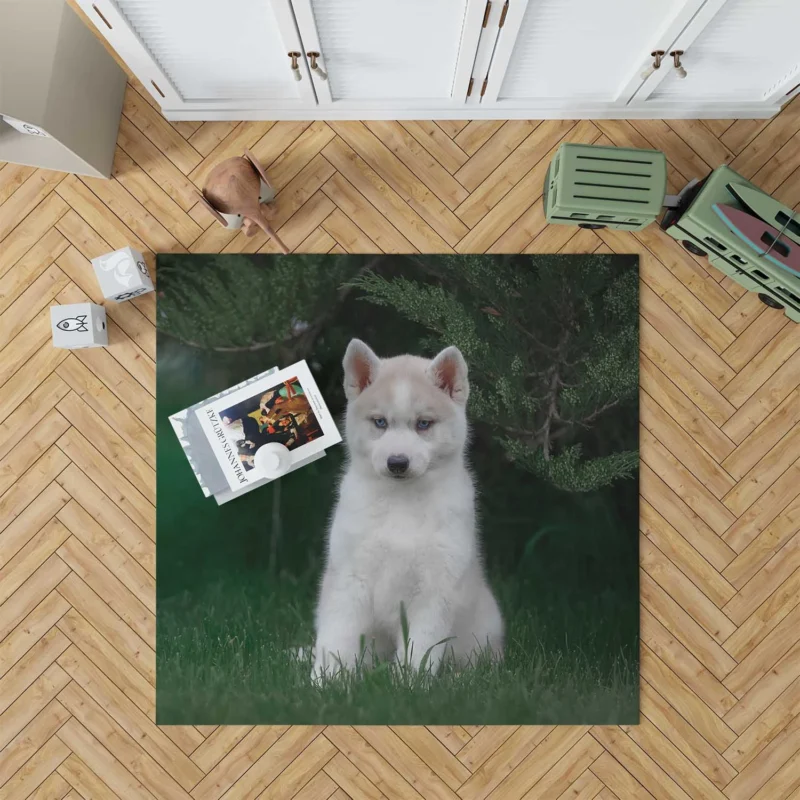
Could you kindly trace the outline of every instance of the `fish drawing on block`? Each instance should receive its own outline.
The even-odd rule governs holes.
[[[759,254],[774,264],[796,276],[800,276],[800,246],[785,236],[777,229],[758,218],[726,204],[714,204],[713,209],[729,229]]]
[[[57,323],[56,327],[65,332],[88,332],[88,325],[86,321],[87,317],[86,315],[80,315],[75,317],[63,319]]]

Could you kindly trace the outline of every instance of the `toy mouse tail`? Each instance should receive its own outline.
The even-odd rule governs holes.
[[[260,215],[256,221],[265,233],[273,239],[280,249],[283,254],[287,254],[291,251],[280,238],[266,219],[264,219],[263,215]]]

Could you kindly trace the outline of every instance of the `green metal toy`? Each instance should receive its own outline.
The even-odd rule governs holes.
[[[790,267],[784,254],[791,252],[794,259],[800,235],[800,215],[771,198],[728,166],[720,166],[700,181],[694,179],[676,196],[666,194],[666,158],[658,151],[587,145],[562,144],[550,165],[544,184],[544,206],[548,222],[589,228],[642,229],[655,220],[665,205],[667,207],[659,226],[694,255],[708,258],[711,264],[748,290],[756,292],[765,305],[783,310],[790,319],[800,323],[800,274]],[[751,218],[751,230],[759,224],[765,238],[755,242],[730,220],[732,210],[746,212]]]
[[[544,202],[548,221],[566,224],[575,224],[585,228],[598,228],[607,227],[625,230],[640,230],[656,220],[663,206],[667,182],[666,160],[662,151],[642,150],[564,143],[559,149],[549,167],[545,181]]]
[[[692,186],[683,194],[677,207],[667,210],[659,225],[667,234],[680,241],[687,250],[698,256],[707,256],[712,265],[749,290],[757,292],[764,303],[775,308],[784,308],[787,316],[795,322],[800,322],[800,275],[793,275],[760,254],[727,225],[714,208],[715,205],[726,205],[750,213],[751,209],[741,202],[737,190],[742,186],[764,196],[763,192],[728,166],[721,166],[713,171],[702,181]],[[793,217],[792,209],[785,209],[789,219]]]

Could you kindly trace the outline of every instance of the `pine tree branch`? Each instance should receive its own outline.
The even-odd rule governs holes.
[[[564,424],[586,427],[598,417],[608,410],[618,405],[620,401],[618,397],[612,401],[610,401],[598,408],[588,415],[579,419],[569,419],[563,420]]]
[[[160,330],[165,334],[175,339],[184,345],[199,349],[228,353],[241,352],[252,352],[275,346],[278,341],[260,342],[256,342],[240,346],[209,346],[190,340],[185,339],[171,331],[167,330]]]

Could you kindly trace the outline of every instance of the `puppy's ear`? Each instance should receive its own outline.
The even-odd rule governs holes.
[[[468,367],[461,353],[458,348],[451,346],[440,352],[433,360],[428,368],[428,372],[437,387],[448,394],[454,401],[463,405],[466,404],[469,394]]]
[[[348,346],[343,360],[344,374],[344,389],[348,401],[352,401],[362,393],[376,378],[380,360],[367,344],[358,339],[352,339]]]

